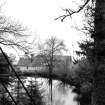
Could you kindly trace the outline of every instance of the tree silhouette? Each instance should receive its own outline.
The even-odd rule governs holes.
[[[92,31],[90,27],[88,27],[89,30],[90,28],[90,33],[89,33],[91,38],[93,39],[93,42],[89,42],[83,43],[79,46],[83,49],[82,50],[81,54],[85,54],[87,59],[88,59],[88,61],[93,68],[92,71],[91,69],[93,79],[92,80],[92,84],[93,88],[91,94],[91,104],[98,105],[104,105],[105,101],[104,99],[105,97],[104,92],[105,94],[105,87],[104,82],[105,84],[104,66],[105,60],[104,62],[105,57],[105,53],[104,55],[105,49],[105,41],[104,43],[105,39],[105,34],[104,36],[105,32],[104,30],[105,20],[105,11],[104,13],[105,9],[105,0],[86,0],[82,6],[80,5],[78,10],[76,11],[74,11],[70,9],[66,9],[64,10],[68,13],[66,15],[62,15],[56,19],[61,18],[61,21],[63,21],[66,17],[71,16],[75,13],[77,13],[84,9],[86,6],[87,8],[88,3],[90,2],[95,5],[91,5],[93,6],[92,7],[94,6],[94,14],[92,14],[93,16],[93,21],[91,21],[89,22],[93,24],[93,29]],[[85,28],[87,29],[87,27]]]
[[[9,66],[4,57],[2,53],[0,53],[0,83],[3,83],[7,85],[8,83],[9,85],[10,80],[9,76],[6,76],[6,74],[9,74],[11,72],[9,68]]]
[[[63,50],[64,52],[66,49],[63,41],[56,38],[57,37],[52,37],[48,39],[47,39],[44,44],[39,46],[40,53],[39,54],[42,59],[42,60],[48,69],[48,71],[50,76],[48,77],[50,77],[49,80],[49,84],[51,87],[50,86],[51,92],[51,102],[52,104],[52,99],[53,101],[52,96],[52,75],[54,68],[56,64],[57,63],[60,61],[57,61],[57,55],[61,55]]]
[[[6,96],[5,97],[4,95],[0,97],[0,105],[13,105],[13,104],[10,99]]]
[[[27,90],[28,88],[29,92],[33,98],[35,102],[35,105],[45,105],[45,103],[43,99],[43,95],[44,89],[40,89],[40,84],[36,81],[31,80],[28,86],[27,85]],[[31,100],[29,98],[28,103],[29,105],[32,104]]]

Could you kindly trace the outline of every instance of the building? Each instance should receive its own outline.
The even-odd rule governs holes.
[[[18,62],[17,66],[17,70],[24,72],[28,72],[41,71],[48,71],[48,65],[47,67],[48,63],[47,65],[48,62],[43,59],[43,56],[42,58],[39,54],[38,56],[34,56],[30,58],[28,57],[24,57],[20,58],[20,60]],[[66,72],[71,69],[71,68],[73,64],[72,60],[70,56],[61,56],[57,55],[55,56],[54,57],[54,61],[53,72],[62,72],[60,73]]]

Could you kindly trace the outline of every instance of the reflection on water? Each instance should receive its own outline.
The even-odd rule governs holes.
[[[53,85],[52,89],[53,87],[52,91],[53,103],[52,105],[77,105],[77,103],[73,101],[73,99],[75,95],[76,94],[74,94],[70,91],[73,90],[69,87],[71,86],[66,86],[66,87],[59,85],[59,82],[57,81],[53,81]],[[37,79],[34,77],[35,78],[29,77],[25,78],[22,78],[22,81],[24,81],[24,85],[26,86],[29,85],[30,81],[34,81],[33,82],[37,81],[37,83],[41,85],[39,85],[40,87],[40,89],[45,90],[43,94],[44,98],[44,100],[46,103],[46,105],[51,105],[51,101],[50,98],[51,100],[50,96],[51,92],[50,93],[49,88],[48,79],[44,79],[38,78]],[[15,80],[14,82],[16,83]],[[22,87],[21,90],[22,92]]]
[[[52,90],[53,98],[53,105],[77,105],[77,103],[73,101],[73,97],[74,99],[75,94],[71,92],[73,90],[68,86],[69,87],[58,86],[58,81],[53,81],[53,92]],[[44,99],[45,98],[47,105],[51,105],[50,98],[50,93],[49,89],[48,80],[46,79],[37,79],[38,83],[42,83],[42,88],[43,88],[47,91],[43,94],[45,94],[44,97],[45,95]]]

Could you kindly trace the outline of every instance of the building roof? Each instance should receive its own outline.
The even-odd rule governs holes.
[[[37,66],[41,66],[43,62],[44,64],[45,62],[41,56],[35,56],[31,58],[27,57],[24,57],[20,58],[17,65],[20,66],[32,66],[30,67]],[[55,57],[58,61],[62,61],[66,63],[68,60],[70,64],[71,61],[72,63],[71,57],[69,56],[62,56],[56,55]]]
[[[57,61],[57,62],[54,63],[53,73],[54,72],[55,72],[59,74],[65,73],[63,74],[67,73],[70,73],[71,69],[73,65],[73,63],[71,57],[72,56],[62,56],[56,55],[55,57]],[[44,67],[46,66],[42,64],[45,64],[41,56],[38,55],[38,56],[33,57],[32,59],[28,57],[24,57],[20,58],[19,63],[18,61],[17,67],[24,67],[22,66],[27,67],[40,67],[44,66]]]

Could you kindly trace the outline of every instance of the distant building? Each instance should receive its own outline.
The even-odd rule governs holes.
[[[40,70],[43,71],[43,70],[47,71],[48,69],[47,63],[39,54],[38,56],[34,56],[30,58],[28,57],[24,57],[20,58],[20,59],[17,65],[17,69],[23,72],[27,72],[40,71]],[[71,69],[71,68],[73,64],[72,60],[70,56],[61,56],[57,55],[53,57],[56,59],[56,61],[55,59],[53,71],[60,72],[66,72]]]

